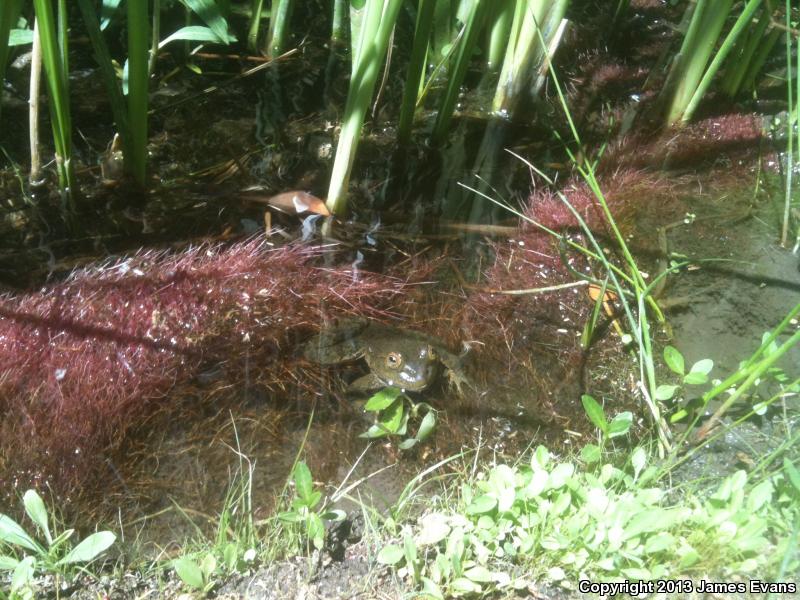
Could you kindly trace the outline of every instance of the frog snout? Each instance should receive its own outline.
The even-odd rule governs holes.
[[[427,387],[435,375],[435,367],[432,363],[419,367],[411,368],[407,366],[398,373],[399,382],[403,388],[412,391],[420,391]]]

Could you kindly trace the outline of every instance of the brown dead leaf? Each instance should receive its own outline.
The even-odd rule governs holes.
[[[324,216],[329,216],[330,214],[323,200],[307,192],[296,190],[282,193],[268,197],[254,194],[247,194],[247,199],[264,204],[272,208],[288,214],[299,214],[312,213]]]

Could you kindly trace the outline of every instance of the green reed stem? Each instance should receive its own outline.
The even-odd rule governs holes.
[[[344,39],[344,17],[346,4],[345,0],[333,0],[333,13],[332,18],[331,41],[335,43],[341,43]]]
[[[128,53],[128,115],[130,131],[130,156],[126,158],[126,169],[140,186],[144,186],[146,177],[146,151],[148,136],[148,80],[149,50],[148,33],[150,29],[148,14],[148,3],[143,1],[128,1],[127,6]]]
[[[787,29],[786,36],[787,94],[788,111],[790,116],[787,125],[786,169],[785,198],[780,241],[782,246],[787,246],[791,213],[792,193],[792,178],[795,166],[794,161],[794,151],[793,147],[796,129],[792,125],[792,116],[795,110],[795,103],[800,104],[800,97],[794,98],[793,89],[792,66],[792,36],[790,32],[791,21],[790,0],[786,0],[785,4]],[[794,74],[800,81],[800,74]],[[800,43],[796,46],[800,50]]]
[[[659,320],[663,321],[663,316],[650,294],[653,284],[647,284],[618,227],[595,176],[594,166],[586,161],[579,161],[567,147],[566,149],[573,163],[592,191],[601,207],[607,224],[612,230],[618,247],[624,258],[632,286],[632,290],[637,300],[637,315],[634,314],[626,298],[625,291],[605,255],[588,227],[579,213],[571,205],[560,192],[559,196],[577,220],[605,268],[622,304],[632,334],[637,341],[639,361],[644,398],[657,429],[662,450],[670,450],[669,430],[661,414],[660,409],[655,400],[655,393],[657,385],[652,347],[651,331],[645,303],[654,309]],[[550,68],[550,74],[562,108],[577,146],[581,147],[581,140],[576,128],[556,73]],[[546,48],[545,39],[540,35],[540,43]]]
[[[253,52],[257,52],[259,48],[258,41],[259,34],[264,4],[264,0],[253,0],[251,4],[251,16],[248,30],[247,43],[248,49]]]
[[[460,42],[459,48],[446,87],[433,129],[432,136],[434,143],[442,143],[446,137],[460,91],[461,86],[485,20],[485,15],[488,9],[488,2],[475,1],[472,5],[469,15],[464,26],[465,30]]]
[[[276,57],[283,53],[285,47],[286,37],[289,30],[289,22],[291,18],[293,4],[293,0],[273,0],[270,23],[267,50],[267,57]]]
[[[351,78],[354,77],[359,64],[359,55],[362,49],[362,44],[366,38],[363,34],[364,26],[368,13],[373,5],[366,0],[350,0],[349,18],[350,24],[350,37],[351,53],[352,57],[351,62]]]
[[[517,3],[513,0],[499,0],[496,6],[491,7],[492,13],[489,28],[489,33],[488,48],[486,60],[486,66],[489,72],[495,72],[501,64],[501,60],[509,44],[511,29]]]
[[[378,74],[387,52],[389,40],[403,0],[368,0],[361,33],[354,76],[351,81],[344,113],[342,127],[334,162],[326,205],[333,214],[341,214],[346,210],[349,179],[358,146],[362,126],[373,95]]]
[[[751,26],[752,17],[761,4],[761,0],[749,0],[742,12],[720,47],[711,63],[696,88],[681,117],[681,121],[685,123],[691,120],[697,107],[707,91],[725,59],[733,48],[738,37],[746,28]]]
[[[671,125],[678,122],[684,115],[687,107],[694,96],[726,20],[731,10],[732,0],[698,0],[680,52],[675,58],[676,78],[677,83],[667,115],[667,124]]]
[[[762,69],[777,42],[780,38],[781,31],[773,26],[769,31],[764,39],[758,44],[758,48],[755,55],[748,68],[740,87],[743,89],[751,89],[754,85],[755,80]]]
[[[406,144],[410,139],[414,116],[416,110],[421,81],[424,73],[426,58],[433,22],[433,14],[435,6],[435,0],[420,0],[418,7],[414,36],[400,112],[397,136],[399,144]]]
[[[759,47],[764,41],[764,35],[770,23],[770,11],[766,7],[762,9],[760,17],[756,25],[748,30],[744,40],[740,37],[737,49],[733,51],[735,57],[728,66],[721,88],[731,97],[735,97],[739,93],[746,74],[749,70]]]
[[[44,65],[50,98],[50,108],[54,143],[56,151],[56,168],[59,182],[59,186],[69,210],[74,210],[74,197],[77,193],[72,162],[71,121],[69,102],[68,73],[64,71],[66,60],[61,56],[58,31],[51,4],[48,0],[33,0],[42,46],[42,60]]]
[[[148,65],[148,77],[154,73],[158,57],[161,23],[161,17],[160,0],[153,0],[153,9],[152,24],[151,41]]]
[[[9,39],[10,31],[16,24],[20,14],[22,4],[22,0],[4,0],[0,5],[0,83],[4,81],[5,72],[8,59],[9,47],[8,43]]]
[[[87,33],[90,39],[98,66],[109,100],[112,112],[121,141],[126,162],[130,160],[132,143],[126,103],[121,91],[109,50],[101,30],[101,26],[96,14],[93,0],[77,0],[83,18]]]

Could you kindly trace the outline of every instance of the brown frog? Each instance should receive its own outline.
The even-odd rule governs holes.
[[[461,392],[461,385],[468,382],[461,365],[462,357],[450,352],[436,339],[417,332],[407,331],[372,322],[350,322],[322,331],[304,345],[304,358],[323,365],[334,365],[364,358],[371,372],[359,378],[349,385],[351,391],[369,391],[392,385],[407,391],[419,392],[428,387],[436,378],[442,365],[446,371],[450,382]]]

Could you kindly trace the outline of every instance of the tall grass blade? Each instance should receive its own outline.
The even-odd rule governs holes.
[[[789,126],[787,135],[786,162],[786,170],[785,199],[780,241],[782,246],[787,246],[791,213],[792,193],[792,176],[795,168],[794,159],[794,142],[796,127]],[[793,93],[792,62],[792,36],[790,32],[791,28],[791,5],[790,0],[785,0],[786,20],[786,56],[787,78],[787,97],[788,111],[790,116],[788,123],[792,123],[791,117],[796,109],[794,104],[800,104],[800,97],[795,98]],[[795,72],[795,76],[800,82],[800,73]],[[800,42],[796,50],[800,48]],[[797,60],[800,62],[800,55]]]
[[[327,200],[328,209],[334,214],[341,214],[346,208],[349,179],[358,146],[361,130],[376,84],[378,73],[386,55],[389,41],[400,8],[403,0],[369,0],[361,33],[354,75],[349,88],[340,137],[337,147]]]
[[[22,0],[4,0],[0,4],[0,86],[4,80],[9,51],[9,39],[11,29],[16,26],[20,13],[22,4]]]
[[[738,37],[746,27],[750,26],[751,21],[754,14],[761,4],[761,0],[749,0],[733,27],[723,42],[694,92],[681,117],[682,122],[686,123],[691,120],[700,101],[710,86],[714,77],[719,70],[723,62],[733,47]]]
[[[130,160],[132,149],[132,142],[126,104],[119,85],[111,56],[101,30],[102,26],[98,20],[94,8],[92,0],[77,0],[83,18],[87,33],[90,39],[98,66],[109,100],[112,112],[123,147],[123,154],[127,164]]]
[[[493,13],[490,17],[488,49],[487,53],[486,64],[489,73],[496,72],[500,67],[502,58],[509,43],[512,24],[515,12],[516,4],[514,0],[499,0],[496,5],[491,7]]]
[[[698,0],[680,51],[674,60],[673,66],[674,72],[670,74],[670,81],[675,83],[674,91],[667,91],[673,95],[666,116],[668,126],[677,123],[683,116],[689,103],[693,97],[704,74],[709,60],[731,9],[733,0]]]
[[[267,49],[267,57],[275,57],[283,53],[286,43],[286,37],[289,30],[289,24],[291,17],[293,5],[293,0],[273,0]]]
[[[39,143],[40,137],[39,132],[40,116],[41,80],[42,60],[41,39],[38,29],[38,20],[34,19],[31,55],[29,89],[29,134],[30,162],[29,181],[32,186],[38,186],[43,184]]]
[[[732,52],[731,60],[722,83],[722,88],[729,97],[735,97],[741,89],[742,83],[753,61],[759,47],[764,41],[764,35],[770,23],[770,14],[768,9],[764,7],[756,25],[747,29],[745,36],[740,36],[737,46]]]
[[[129,156],[126,156],[126,169],[140,186],[144,186],[146,175],[146,150],[148,135],[148,82],[149,54],[150,48],[148,38],[150,27],[147,2],[128,1],[127,6],[128,53],[128,122],[130,130]]]
[[[400,144],[406,144],[410,139],[411,131],[418,98],[418,94],[425,67],[425,63],[433,22],[433,14],[435,6],[435,0],[420,0],[418,7],[414,36],[401,106],[397,137]]]
[[[258,39],[263,10],[264,0],[253,0],[251,7],[251,16],[248,30],[247,43],[248,49],[253,52],[258,52]]]
[[[344,39],[344,18],[346,2],[345,0],[333,0],[333,7],[331,33],[331,41],[335,43],[341,43]]]
[[[56,166],[60,188],[67,208],[74,211],[74,197],[77,192],[75,187],[74,170],[72,163],[71,119],[69,103],[68,73],[64,71],[66,60],[62,57],[56,20],[53,13],[52,6],[48,0],[34,0],[34,6],[42,47],[42,58],[45,70],[50,98],[50,108],[54,142],[56,150]]]
[[[488,2],[475,1],[472,5],[471,10],[464,26],[465,30],[461,40],[454,64],[449,75],[447,86],[438,111],[432,134],[434,143],[442,143],[448,131],[460,90],[464,78],[483,26],[488,8]]]

